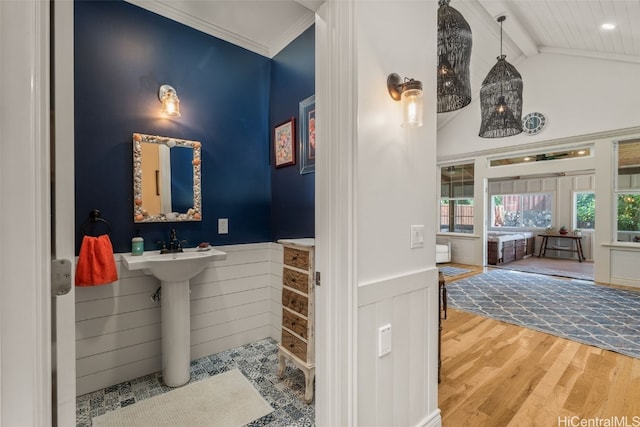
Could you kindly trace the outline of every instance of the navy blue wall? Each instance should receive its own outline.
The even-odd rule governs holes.
[[[299,102],[315,93],[315,28],[313,25],[272,59],[270,111],[271,135],[274,127],[292,117],[296,117],[296,127],[300,129]],[[300,175],[299,171],[300,151],[296,146],[297,161],[295,165],[276,169],[273,160],[271,187],[272,194],[271,217],[272,240],[283,238],[313,237],[315,233],[314,200],[315,173]]]
[[[75,1],[75,160],[77,253],[81,239],[81,228],[91,210],[97,208],[111,225],[111,238],[116,252],[130,251],[130,239],[138,229],[145,240],[145,250],[156,249],[156,240],[166,240],[172,227],[176,228],[179,237],[188,240],[188,246],[194,246],[201,241],[209,241],[217,245],[270,241],[271,187],[269,101],[271,60],[121,1]],[[133,222],[132,191],[132,136],[136,132],[202,141],[203,222],[153,224],[137,224]],[[160,118],[157,94],[160,84],[170,84],[175,88],[181,101],[182,117],[171,119]],[[217,218],[229,218],[229,235],[217,235]]]

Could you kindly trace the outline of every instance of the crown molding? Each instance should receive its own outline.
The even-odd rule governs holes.
[[[125,0],[129,3],[175,21],[231,43],[263,56],[270,57],[271,49],[266,45],[254,41],[233,32],[227,30],[193,15],[187,13],[172,6],[169,2],[157,0],[153,1],[147,0]]]

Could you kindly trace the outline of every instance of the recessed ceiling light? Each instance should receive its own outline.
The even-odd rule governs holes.
[[[612,23],[605,23],[601,25],[601,28],[604,30],[612,30],[616,28],[616,25]]]

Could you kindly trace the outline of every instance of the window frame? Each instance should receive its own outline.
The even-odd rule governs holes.
[[[595,190],[578,190],[580,191],[573,190],[572,213],[572,226],[574,230],[577,229],[589,231],[595,231],[595,224],[596,218],[595,207],[594,205],[594,213],[593,228],[587,228],[578,226],[578,221],[577,214],[578,216],[577,207],[577,201],[578,195],[583,194],[593,194],[594,202],[595,206],[595,198],[596,195]]]
[[[640,188],[620,188],[620,145],[631,144],[640,144],[640,139],[630,139],[632,140],[616,141],[614,145],[614,179],[613,204],[612,208],[613,212],[613,221],[614,241],[632,244],[640,246],[640,221],[638,221],[637,230],[619,230],[619,197],[630,196],[640,199]],[[629,234],[629,240],[621,240],[620,233]],[[640,208],[639,208],[636,215],[640,214]],[[640,165],[637,166],[633,165],[635,167],[640,168]],[[630,237],[632,233],[635,237]]]
[[[472,234],[474,233],[475,210],[475,202],[474,198],[466,197],[453,197],[451,198],[445,197],[440,198],[439,208],[438,233],[449,233]],[[441,220],[442,216],[442,208],[444,200],[445,201],[449,202],[449,216],[448,214],[449,221],[447,223],[449,230],[442,230],[442,225],[444,225]],[[463,216],[459,217],[455,215],[458,206],[472,206],[473,214],[470,216]],[[471,218],[470,231],[460,230],[456,230],[457,225],[463,226],[469,224],[463,224],[456,221],[457,218]],[[458,204],[457,201],[471,201],[471,204]],[[451,214],[452,210],[455,214]],[[453,231],[451,229],[453,224]]]
[[[437,222],[438,233],[449,234],[463,234],[465,235],[474,234],[475,228],[476,211],[475,202],[475,161],[444,165],[440,165],[439,186],[438,192],[439,194]],[[459,201],[469,201],[473,212],[471,216],[470,224],[461,224],[456,221],[457,217],[455,214],[457,206],[468,206],[468,204],[458,204]],[[446,182],[442,176],[447,176],[446,172],[458,168],[462,168],[462,177],[460,181],[454,180]],[[447,231],[442,230],[442,207],[444,201],[447,201],[450,208],[448,218]],[[467,171],[471,170],[472,177],[466,182],[464,175],[465,168]],[[456,230],[456,225],[463,226],[470,226],[469,230]],[[445,184],[449,187],[448,194],[442,194],[443,187]],[[462,194],[454,195],[456,188],[462,189]],[[470,194],[465,191],[469,188],[471,189]],[[453,206],[453,216],[451,208]],[[466,216],[463,218],[470,218]]]

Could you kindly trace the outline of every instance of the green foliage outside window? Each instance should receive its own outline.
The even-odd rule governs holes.
[[[576,228],[583,229],[595,229],[595,193],[578,193],[576,196]]]
[[[617,207],[618,217],[618,231],[640,231],[640,194],[619,194],[618,197]]]

